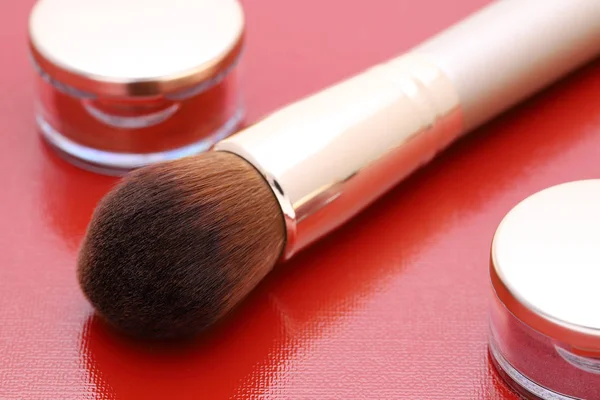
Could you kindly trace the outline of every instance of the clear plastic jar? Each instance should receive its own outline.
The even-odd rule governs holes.
[[[91,0],[82,3],[76,0],[39,0],[32,13],[30,23],[31,53],[37,75],[36,120],[43,138],[66,159],[82,167],[109,174],[119,174],[149,164],[199,153],[207,150],[217,141],[233,133],[243,120],[243,104],[240,93],[237,68],[241,57],[244,23],[241,7],[236,0],[175,0],[153,2],[151,8],[142,0]]]
[[[490,312],[490,340],[489,351],[495,367],[512,388],[525,398],[551,400],[584,399],[600,399],[600,316],[598,312],[600,301],[600,290],[595,290],[600,274],[600,180],[586,180],[559,185],[535,194],[518,205],[504,218],[494,237],[490,272],[493,290]]]
[[[490,323],[490,342],[489,351],[495,366],[503,377],[512,388],[524,397],[530,399],[558,400],[577,399],[600,399],[600,359],[574,354],[569,349],[569,344],[560,342],[542,334],[516,318],[496,297],[493,302]]]

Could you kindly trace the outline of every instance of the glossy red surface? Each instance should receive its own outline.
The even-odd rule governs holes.
[[[492,368],[486,352],[489,244],[498,222],[511,207],[531,193],[559,182],[600,176],[600,61],[592,64],[453,146],[439,157],[345,227],[277,269],[236,312],[205,335],[189,343],[164,346],[125,339],[99,323],[77,287],[75,269],[76,250],[96,201],[112,186],[115,180],[79,170],[60,160],[39,141],[33,119],[33,78],[26,53],[26,21],[32,1],[6,0],[0,15],[0,88],[0,292],[0,399],[318,399],[516,399]],[[383,0],[373,1],[315,0],[295,1],[246,1],[249,25],[245,83],[250,122],[286,103],[403,51],[488,2],[484,0],[438,1]]]

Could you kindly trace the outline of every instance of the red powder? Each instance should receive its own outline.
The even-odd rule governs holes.
[[[559,345],[568,349],[559,343],[527,326],[508,311],[494,294],[491,309],[491,329],[496,348],[511,365],[522,374],[539,385],[557,393],[583,399],[600,399],[600,375],[579,368],[566,361],[557,351],[555,346]],[[527,396],[532,399],[539,399],[534,396]],[[505,373],[500,371],[502,375],[506,378]]]
[[[141,154],[162,152],[175,149],[211,138],[237,114],[240,105],[235,70],[222,80],[204,92],[182,100],[170,100],[165,98],[129,99],[120,99],[102,98],[91,100],[77,98],[60,91],[42,78],[38,78],[40,102],[39,112],[47,123],[64,137],[78,144],[94,149],[112,152]],[[174,111],[169,117],[157,123],[146,126],[118,125],[119,121],[107,122],[91,114],[96,112],[114,119],[128,118],[130,125],[133,117],[154,116]]]

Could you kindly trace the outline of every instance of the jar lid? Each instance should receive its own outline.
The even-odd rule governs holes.
[[[241,51],[244,31],[244,17],[240,2],[232,0],[39,0],[31,13],[29,26],[30,46],[33,59],[43,74],[60,83],[93,95],[120,96],[152,96],[175,92],[193,87],[218,76],[230,68],[236,61]]]
[[[498,227],[493,240],[490,271],[493,287],[499,299],[514,316],[540,333],[569,345],[574,353],[584,355],[600,351],[600,273],[600,179],[571,182],[548,188],[524,200],[509,212]]]

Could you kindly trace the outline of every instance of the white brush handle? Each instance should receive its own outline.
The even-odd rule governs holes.
[[[429,55],[453,82],[459,95],[466,131],[487,121],[499,113],[552,82],[595,56],[600,46],[600,0],[496,0],[493,4],[416,47],[415,52]]]
[[[247,159],[265,176],[279,201],[286,219],[287,237],[286,258],[345,222],[464,133],[475,127],[600,53],[600,0],[498,0],[486,8],[402,56],[374,67],[356,76],[277,111],[262,121],[218,143],[214,150],[233,152]]]

